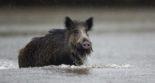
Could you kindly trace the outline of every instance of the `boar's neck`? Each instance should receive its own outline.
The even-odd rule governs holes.
[[[74,65],[79,66],[77,65],[82,65],[86,59],[86,56],[82,56],[78,54],[72,53],[72,57]]]

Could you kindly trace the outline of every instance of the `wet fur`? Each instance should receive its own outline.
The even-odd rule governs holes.
[[[19,67],[27,67],[31,66],[32,67],[37,66],[54,65],[66,64],[71,65],[81,65],[85,62],[84,61],[86,58],[87,53],[83,52],[88,50],[83,50],[80,48],[75,47],[74,53],[69,49],[71,49],[68,45],[68,43],[66,31],[65,29],[55,29],[50,31],[49,32],[49,33],[43,37],[38,37],[31,39],[33,40],[21,50],[18,59],[19,57]],[[90,53],[89,51],[88,53]]]
[[[63,64],[72,65],[82,65],[86,59],[87,55],[91,54],[92,48],[88,49],[83,49],[81,45],[82,39],[81,42],[77,43],[77,40],[74,40],[78,38],[78,37],[73,35],[72,32],[75,29],[80,29],[79,25],[83,27],[83,30],[87,30],[85,32],[89,31],[91,29],[92,25],[92,18],[90,18],[85,22],[81,22],[73,21],[68,17],[66,17],[65,26],[67,28],[63,29],[54,29],[49,31],[49,33],[42,37],[37,37],[33,38],[22,50],[21,48],[18,58],[19,67],[35,67],[51,65],[59,65]]]

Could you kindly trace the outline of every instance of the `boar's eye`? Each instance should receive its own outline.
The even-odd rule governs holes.
[[[77,35],[80,33],[78,30],[74,30],[73,32],[76,36]]]

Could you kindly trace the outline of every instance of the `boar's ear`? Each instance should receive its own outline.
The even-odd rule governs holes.
[[[68,17],[65,17],[65,27],[69,30],[72,28],[74,23],[73,22],[70,18],[71,17],[66,16]]]
[[[87,31],[88,29],[88,31],[91,30],[91,29],[93,25],[93,17],[90,17],[90,18],[86,20],[86,24],[88,27]]]

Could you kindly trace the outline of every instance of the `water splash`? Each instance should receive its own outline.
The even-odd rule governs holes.
[[[129,64],[118,64],[120,65],[116,64],[90,64],[79,66],[70,65],[66,65],[62,64],[63,65],[56,66],[52,65],[50,66],[45,66],[48,67],[54,68],[65,69],[84,69],[99,68],[128,68],[133,67]],[[18,64],[10,60],[2,60],[4,59],[0,60],[0,70],[3,69],[17,69],[18,68]]]
[[[128,68],[133,67],[129,64],[120,64],[122,65],[114,64],[108,64],[106,65],[102,64],[98,64],[86,65],[78,66],[70,65],[72,66],[68,65],[63,65],[65,64],[58,66],[56,67],[63,68],[78,69],[89,68]],[[57,66],[52,66],[55,67]]]
[[[18,68],[16,63],[10,60],[0,60],[0,69],[14,69]]]

